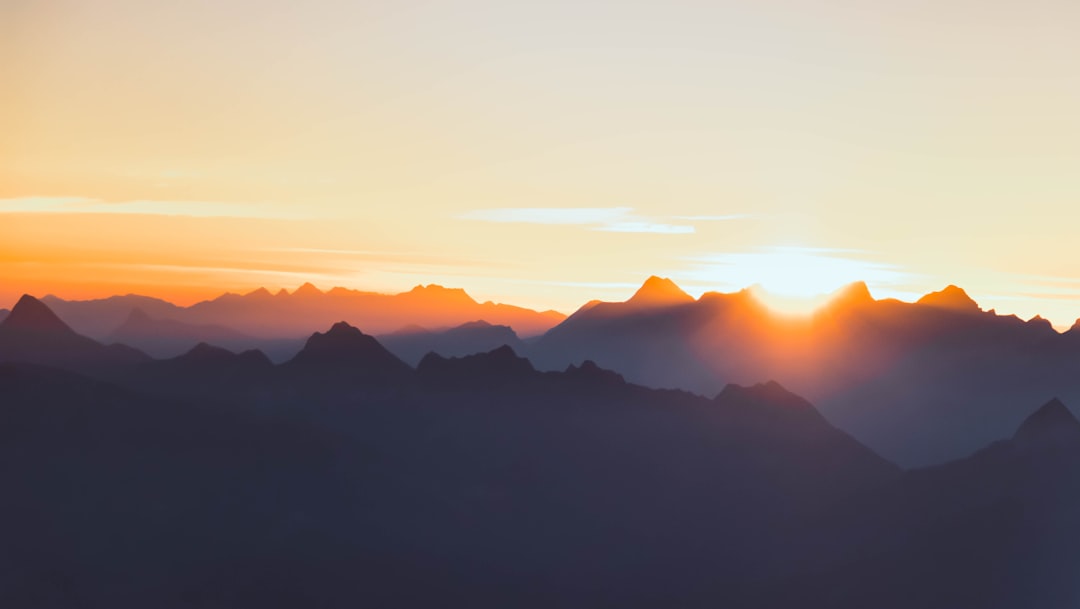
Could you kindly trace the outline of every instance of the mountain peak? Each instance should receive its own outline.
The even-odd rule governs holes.
[[[918,300],[916,304],[958,311],[977,312],[982,311],[979,306],[962,288],[951,284],[939,291],[927,294]]]
[[[324,293],[311,283],[310,282],[306,282],[292,293],[293,296],[320,296]]]
[[[417,372],[427,382],[438,386],[455,387],[472,386],[476,384],[493,386],[518,384],[536,372],[528,359],[521,357],[507,344],[490,351],[461,357],[443,357],[434,352],[430,352],[422,359],[417,368]]]
[[[685,292],[669,278],[662,278],[654,275],[649,277],[631,298],[625,302],[648,306],[665,306],[681,304],[694,301],[694,298]]]
[[[387,350],[376,339],[345,322],[336,322],[326,333],[315,332],[307,341],[302,349],[286,365],[295,370],[303,370],[321,375],[343,373],[342,380],[360,378],[364,378],[386,382],[402,376],[411,370],[407,365]]]
[[[862,305],[876,302],[867,285],[864,281],[855,281],[838,289],[829,297],[828,302],[833,305]]]
[[[73,330],[64,322],[44,303],[30,295],[24,294],[16,304],[0,325],[6,328],[54,333],[74,334]]]
[[[244,295],[246,297],[261,298],[268,298],[273,296],[270,291],[264,287],[260,287]]]
[[[827,422],[814,406],[803,398],[789,391],[774,380],[749,386],[728,383],[713,401],[751,413],[805,423],[822,424]]]
[[[1059,399],[1053,398],[1026,419],[1020,426],[1012,439],[1021,444],[1029,446],[1038,446],[1070,444],[1080,445],[1080,422]]]
[[[467,304],[477,304],[475,300],[467,294],[465,290],[461,288],[449,288],[436,284],[430,284],[428,285],[418,285],[405,294],[409,296],[420,297],[439,300],[443,304],[452,304],[456,303]]]

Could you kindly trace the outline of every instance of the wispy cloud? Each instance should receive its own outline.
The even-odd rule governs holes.
[[[678,220],[689,221],[718,222],[747,219],[753,217],[749,214],[731,214],[727,215],[678,215],[673,217]]]
[[[579,226],[595,231],[625,233],[682,234],[690,234],[696,232],[692,224],[664,222],[665,218],[652,218],[635,213],[632,207],[587,208],[578,207],[576,208],[501,208],[474,210],[458,216],[461,219],[500,223],[514,223]]]
[[[85,197],[31,196],[27,197],[0,199],[0,213],[15,213],[124,214],[202,217],[225,217],[279,219],[299,219],[305,216],[279,206],[263,203],[246,203],[203,201],[172,201],[152,200],[108,201]]]

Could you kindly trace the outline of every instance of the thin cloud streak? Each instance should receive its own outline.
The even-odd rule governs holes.
[[[309,217],[292,211],[285,212],[273,205],[263,203],[259,204],[209,201],[136,200],[112,202],[86,197],[29,196],[16,198],[0,199],[0,213],[56,213],[79,214],[115,214],[181,216],[207,218],[303,219]]]
[[[673,224],[662,222],[634,213],[634,207],[586,208],[500,208],[473,210],[457,216],[461,219],[498,223],[510,223],[573,226],[585,227],[592,231],[623,233],[681,234],[691,234],[695,232],[694,226],[686,224]]]

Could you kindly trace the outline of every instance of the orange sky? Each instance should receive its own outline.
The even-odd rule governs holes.
[[[79,297],[136,291],[187,302],[230,290],[315,284],[397,292],[426,282],[465,287],[474,297],[569,311],[590,298],[625,299],[648,274],[668,275],[692,293],[735,290],[755,282],[794,295],[830,291],[842,283],[864,278],[876,296],[913,297],[955,282],[985,306],[1027,317],[1039,313],[1065,328],[1080,316],[1080,265],[1074,229],[1080,214],[1080,71],[1079,5],[1067,2],[990,3],[742,2],[314,2],[280,6],[251,2],[148,3],[131,0],[59,0],[47,3],[7,2],[0,10],[0,306],[8,306],[23,292]]]

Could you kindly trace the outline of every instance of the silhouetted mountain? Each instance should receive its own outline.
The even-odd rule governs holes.
[[[74,330],[79,333],[97,340],[106,340],[113,331],[125,322],[133,310],[138,309],[155,319],[177,319],[184,309],[161,299],[131,294],[100,299],[77,301],[68,301],[49,294],[41,300]]]
[[[2,322],[7,316],[10,312],[8,309],[0,309],[0,322]]]
[[[123,323],[107,336],[109,341],[123,343],[137,348],[157,358],[174,357],[191,349],[196,345],[203,342],[226,346],[234,344],[244,345],[254,343],[256,339],[226,327],[214,325],[194,325],[170,319],[153,319],[141,309],[135,307]]]
[[[489,352],[459,357],[446,358],[433,352],[424,356],[417,369],[420,381],[428,386],[441,389],[463,387],[472,387],[489,388],[509,385],[524,389],[523,385],[539,378],[530,362],[526,359],[518,356],[511,347],[505,345]]]
[[[929,293],[918,300],[917,304],[973,313],[981,312],[981,309],[975,301],[969,297],[967,293],[962,289],[954,285],[950,285],[940,291]]]
[[[563,319],[564,315],[551,311],[543,312],[488,302],[478,303],[462,290],[445,288],[437,285],[419,286],[405,293],[390,295],[335,288],[324,293],[310,285],[290,295],[274,296],[259,290],[246,295],[227,294],[216,299],[195,304],[187,309],[181,319],[190,323],[220,324],[260,337],[276,337],[308,333],[343,319],[373,333],[391,332],[408,324],[415,324],[427,327],[450,327],[480,318],[494,324],[507,325],[526,335],[538,335]]]
[[[377,340],[344,322],[337,322],[325,333],[315,332],[296,356],[280,366],[280,380],[296,385],[307,386],[319,386],[322,390],[344,385],[361,387],[390,386],[404,382],[411,377],[413,370],[406,364],[383,347]]]
[[[696,301],[656,308],[641,308],[630,303],[595,303],[580,309],[527,348],[525,354],[541,369],[556,370],[586,359],[625,375],[629,381],[655,387],[683,388],[709,396],[729,383],[753,383],[773,378],[817,403],[824,415],[890,459],[906,465],[923,465],[953,459],[1008,435],[1022,417],[1015,408],[1050,393],[1080,402],[1080,386],[1073,381],[1080,362],[1080,333],[1057,334],[1041,317],[1028,322],[982,310],[960,289],[953,285],[911,304],[892,300],[875,300],[862,282],[840,290],[814,314],[803,318],[774,314],[747,289],[734,294],[705,293]]]
[[[493,325],[481,320],[467,323],[444,331],[432,331],[416,326],[407,327],[393,333],[378,336],[378,340],[389,350],[407,363],[415,367],[426,354],[433,352],[450,358],[489,351],[506,344],[516,350],[523,349],[523,344],[511,328],[507,326]]]
[[[169,359],[149,361],[138,366],[126,379],[124,384],[147,393],[169,397],[184,396],[194,396],[210,400],[233,399],[266,391],[274,378],[274,365],[262,351],[252,350],[237,354],[225,349],[201,342],[185,354]]]
[[[242,295],[231,293],[187,307],[179,307],[157,299],[132,295],[85,301],[66,301],[49,295],[44,300],[76,330],[97,339],[104,339],[125,322],[134,309],[140,309],[156,321],[174,321],[201,327],[216,326],[259,339],[293,339],[299,336],[306,336],[339,320],[345,320],[372,333],[388,333],[411,324],[432,328],[454,327],[474,320],[484,320],[492,324],[508,326],[523,336],[539,335],[566,317],[555,311],[539,312],[520,307],[489,302],[479,303],[462,290],[433,285],[419,286],[402,294],[383,294],[336,288],[323,292],[308,282],[292,293],[281,289],[276,295],[263,288]],[[265,348],[265,344],[243,346]]]
[[[43,303],[30,295],[24,295],[0,325],[0,362],[19,362],[46,365],[110,378],[139,363],[148,359],[146,355],[132,348],[122,345],[105,346],[72,330]]]
[[[1054,400],[1029,417],[1011,440],[1002,440],[966,458],[936,467],[909,472],[896,486],[872,492],[858,501],[846,503],[818,524],[821,537],[816,547],[839,550],[825,555],[819,551],[813,560],[826,567],[795,575],[774,587],[773,606],[794,602],[802,605],[901,608],[914,606],[943,609],[962,606],[1006,609],[1016,607],[1071,607],[1080,596],[1074,568],[1080,558],[1080,525],[1075,516],[1080,507],[1080,438],[1077,421],[1059,401]]]
[[[631,298],[626,303],[640,307],[662,307],[693,302],[694,298],[685,292],[669,279],[655,276],[650,276]]]
[[[358,329],[342,323],[312,337],[295,359],[277,367],[257,352],[236,354],[205,344],[171,360],[144,362],[119,386],[40,366],[0,363],[0,539],[0,606],[429,607],[452,603],[480,607],[834,607],[842,609],[1071,607],[1080,595],[1075,568],[1080,561],[1080,424],[1059,399],[1016,421],[1006,438],[942,466],[903,472],[827,421],[811,403],[775,382],[726,386],[711,399],[683,391],[648,389],[587,361],[558,372],[540,372],[508,346],[460,358],[427,355],[415,372]],[[16,326],[41,334],[76,335],[38,302],[30,300],[17,310]],[[717,295],[705,300],[746,322],[756,314],[746,295]],[[836,309],[816,324],[866,322],[884,302],[863,302],[866,318]]]
[[[1069,445],[1080,450],[1080,423],[1062,402],[1055,398],[1046,404],[1024,421],[1013,437],[1013,442],[1020,446],[1052,446]]]

